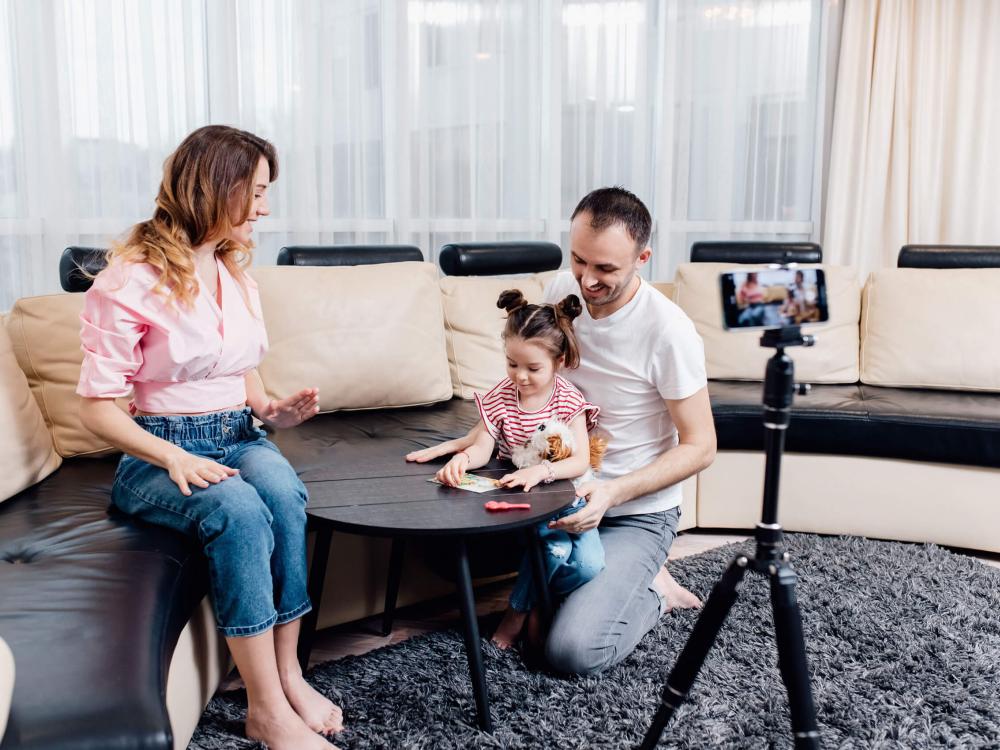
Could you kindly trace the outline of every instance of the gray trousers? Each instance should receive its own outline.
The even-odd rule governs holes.
[[[681,509],[675,508],[667,511],[629,516],[605,517],[599,527],[600,539],[604,547],[606,567],[596,577],[568,595],[556,611],[545,649],[547,661],[557,671],[574,674],[591,674],[603,671],[625,659],[647,632],[653,628],[664,610],[664,600],[651,586],[654,577],[666,560],[669,549],[675,537]]]

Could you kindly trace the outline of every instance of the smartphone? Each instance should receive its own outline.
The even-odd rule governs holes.
[[[824,270],[812,268],[774,267],[770,268],[756,268],[726,272],[720,275],[723,311],[723,322],[726,329],[769,329],[822,323],[828,320],[827,292]]]

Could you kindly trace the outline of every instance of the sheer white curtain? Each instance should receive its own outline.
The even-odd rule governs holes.
[[[456,239],[548,239],[565,244],[569,214],[580,196],[601,185],[622,184],[635,191],[653,210],[655,260],[648,275],[667,279],[697,238],[817,238],[826,107],[825,82],[835,0],[366,0],[271,2],[264,0],[0,0],[0,311],[20,296],[57,291],[57,257],[67,244],[101,246],[150,213],[163,159],[190,130],[207,123],[226,123],[251,130],[276,143],[282,165],[269,219],[260,223],[256,263],[272,263],[280,246],[305,243],[404,242],[416,244],[433,260],[441,244]]]
[[[992,0],[882,0],[866,3],[849,3],[845,10],[831,157],[830,184],[824,236],[826,253],[834,262],[855,265],[865,278],[868,271],[893,265],[903,244],[1000,244],[1000,218],[994,184],[1000,163],[1000,4]]]

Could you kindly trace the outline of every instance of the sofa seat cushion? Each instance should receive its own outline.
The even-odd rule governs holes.
[[[171,531],[134,523],[108,510],[108,500],[117,458],[72,459],[44,481],[0,504],[0,635],[10,646],[19,670],[4,747],[47,748],[170,748],[172,740],[165,700],[166,679],[175,642],[207,591],[207,566],[197,547]]]
[[[1000,466],[1000,394],[896,388],[855,384],[851,385],[815,385],[807,396],[795,396],[785,447],[788,451],[894,458],[990,467]],[[720,450],[764,450],[764,433],[761,411],[762,385],[735,381],[710,381],[709,390]]]

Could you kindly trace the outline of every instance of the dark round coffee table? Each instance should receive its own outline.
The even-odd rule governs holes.
[[[305,478],[309,492],[308,517],[317,534],[309,578],[309,592],[314,607],[304,620],[299,656],[306,666],[320,608],[332,534],[336,531],[393,538],[382,633],[390,632],[399,587],[405,538],[417,536],[446,537],[453,543],[457,575],[457,587],[479,727],[490,733],[492,728],[467,549],[468,539],[480,535],[522,529],[529,531],[531,556],[536,582],[545,581],[541,544],[534,527],[569,506],[575,498],[574,486],[567,480],[539,486],[526,493],[518,489],[500,489],[482,494],[442,486],[428,481],[442,464],[415,464],[399,461],[388,467],[365,466],[363,472],[339,471],[337,478]],[[531,509],[488,513],[483,504],[490,499],[530,503]],[[473,473],[497,479],[514,469],[509,463],[495,461]],[[538,597],[544,618],[552,614],[547,586],[539,585]]]

